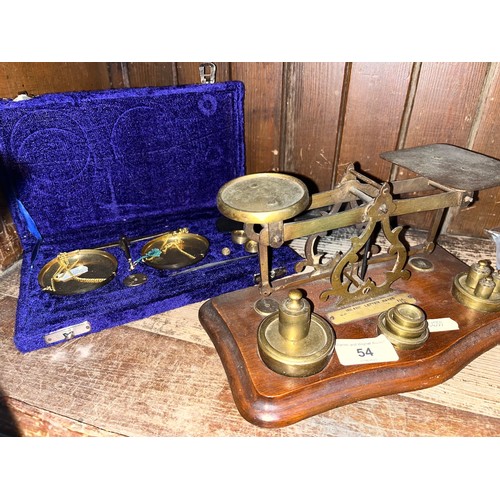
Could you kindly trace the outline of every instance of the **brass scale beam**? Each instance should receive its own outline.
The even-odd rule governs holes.
[[[447,207],[465,207],[473,201],[472,192],[447,187],[426,178],[420,177],[380,184],[356,171],[352,163],[348,167],[342,180],[334,189],[312,195],[307,211],[331,206],[339,208],[343,203],[355,203],[360,200],[363,204],[345,211],[333,213],[326,212],[320,216],[307,220],[260,223],[261,227],[260,231],[256,232],[254,223],[244,223],[244,230],[248,237],[259,243],[259,260],[261,277],[260,290],[261,294],[267,296],[274,291],[293,286],[294,287],[318,279],[335,275],[335,266],[339,266],[338,260],[322,266],[317,260],[304,263],[314,267],[313,271],[294,275],[277,280],[271,284],[269,269],[269,247],[278,248],[288,241],[306,236],[313,237],[331,230],[358,224],[364,224],[372,231],[376,223],[380,222],[388,228],[390,217],[435,210],[435,213],[425,243],[410,248],[408,255],[432,252],[444,211]],[[407,256],[406,251],[402,245],[398,250],[370,258],[370,264],[396,258],[399,262],[399,269],[404,266]],[[392,195],[398,195],[408,193],[421,193],[437,189],[441,193],[402,199],[393,199]],[[408,277],[402,272],[387,284],[386,290],[397,277]],[[402,227],[392,231],[396,240]],[[365,242],[372,234],[364,234]],[[347,275],[346,269],[340,269],[340,273]],[[357,282],[361,288],[364,284]]]

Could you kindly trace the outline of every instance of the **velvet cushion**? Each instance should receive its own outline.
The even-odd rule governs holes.
[[[222,184],[245,173],[243,106],[244,90],[241,82],[176,87],[129,89],[44,95],[20,102],[6,101],[0,103],[0,171],[2,184],[25,251],[23,262],[14,342],[20,351],[25,352],[48,346],[45,336],[54,330],[87,321],[92,325],[89,334],[253,284],[253,275],[259,272],[257,255],[184,274],[174,270],[158,270],[140,263],[136,271],[148,275],[147,283],[137,287],[125,287],[122,280],[130,273],[124,253],[117,247],[106,249],[118,259],[117,277],[103,287],[81,295],[55,296],[42,291],[38,283],[38,275],[43,266],[59,253],[99,246],[118,240],[121,235],[133,238],[184,228],[208,238],[210,244],[208,254],[197,266],[250,255],[240,246],[232,243],[229,232],[221,232],[216,201],[217,193]],[[289,268],[297,256],[289,247],[274,251],[272,266]],[[133,260],[140,256],[144,241],[131,244]],[[232,249],[229,256],[221,255],[223,246]]]

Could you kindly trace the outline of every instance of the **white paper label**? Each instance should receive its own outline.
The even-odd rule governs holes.
[[[394,347],[388,339],[384,335],[380,335],[374,338],[356,339],[337,339],[335,349],[340,362],[343,366],[397,361],[399,357]]]
[[[88,267],[83,265],[81,265],[63,273],[61,273],[55,277],[58,281],[62,281],[63,282],[67,281],[75,276],[79,276],[87,272],[88,271]]]
[[[459,328],[458,323],[450,318],[440,318],[436,319],[431,319],[427,320],[428,324],[428,328],[430,332],[438,332],[454,330],[458,330]]]

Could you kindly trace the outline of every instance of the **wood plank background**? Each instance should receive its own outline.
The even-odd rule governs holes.
[[[408,177],[408,173],[395,168],[378,156],[381,152],[435,142],[450,143],[500,159],[499,121],[500,105],[500,62],[393,62],[389,63],[337,62],[215,62],[217,68],[216,81],[239,80],[245,83],[245,129],[247,172],[280,171],[293,173],[304,179],[312,191],[328,189],[336,184],[348,162],[358,162],[361,170],[381,180]],[[200,82],[199,62],[120,62],[16,63],[0,63],[0,98],[13,98],[21,92],[37,95],[43,93],[113,88],[191,84]],[[498,208],[499,187],[478,193],[476,202],[468,208],[450,210],[443,228],[445,234],[485,237],[484,229],[500,226],[500,212]],[[20,256],[21,248],[4,202],[0,198],[0,270],[9,266]],[[423,228],[428,226],[428,213],[403,219],[404,223]]]

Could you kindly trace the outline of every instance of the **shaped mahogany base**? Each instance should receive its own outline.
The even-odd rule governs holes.
[[[326,368],[319,373],[305,378],[295,378],[279,375],[268,368],[259,357],[257,342],[257,329],[263,318],[254,310],[253,305],[260,297],[258,287],[253,287],[215,297],[200,307],[199,319],[215,346],[225,369],[236,406],[243,417],[250,422],[261,427],[282,427],[340,406],[366,399],[421,389],[437,385],[452,377],[475,358],[500,343],[500,314],[478,312],[461,305],[451,296],[452,278],[468,269],[466,265],[440,247],[436,247],[433,253],[425,256],[434,266],[433,271],[419,271],[409,267],[411,274],[410,280],[399,280],[393,284],[394,293],[409,293],[429,319],[450,318],[458,323],[459,330],[431,333],[424,345],[416,350],[398,351],[399,361],[349,366],[341,365],[335,352]],[[337,339],[377,337],[377,315],[339,325],[333,325]],[[299,287],[313,304],[314,312],[325,318],[336,308],[332,301],[321,302],[318,297],[329,285],[329,280],[319,280]],[[392,268],[392,262],[370,265],[369,274],[375,282],[383,282],[383,272]],[[288,289],[273,293],[272,298],[281,301],[287,296]]]

